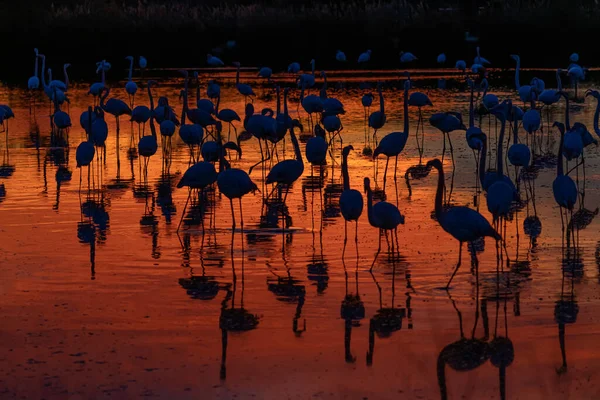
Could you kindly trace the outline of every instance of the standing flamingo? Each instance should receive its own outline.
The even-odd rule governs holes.
[[[343,188],[339,201],[341,212],[344,219],[345,229],[344,246],[342,255],[344,255],[347,242],[347,225],[348,221],[355,221],[355,243],[358,248],[358,222],[363,210],[363,198],[360,192],[357,190],[350,188],[350,181],[348,169],[347,159],[350,151],[354,149],[352,145],[344,146],[342,153],[342,160]]]
[[[370,269],[372,271],[376,260],[381,250],[381,235],[383,231],[392,231],[392,241],[395,234],[397,242],[397,228],[399,224],[404,224],[405,220],[404,216],[400,213],[399,209],[394,205],[385,201],[381,201],[373,205],[373,194],[370,185],[370,179],[366,176],[364,179],[364,189],[367,194],[367,202],[368,218],[370,225],[378,229],[378,248],[376,256]]]
[[[128,80],[125,86],[126,91],[129,97],[130,107],[133,108],[134,106],[134,97],[138,89],[137,84],[132,80],[133,66],[134,60],[133,56],[129,56],[124,59],[131,61],[130,62],[130,64],[128,72]]]
[[[438,182],[435,200],[435,215],[438,222],[443,230],[451,234],[455,239],[459,241],[459,260],[445,288],[447,291],[461,264],[463,242],[471,242],[482,237],[492,237],[497,241],[501,240],[501,236],[497,233],[486,219],[481,214],[476,211],[464,206],[457,206],[443,207],[442,200],[445,184],[443,166],[439,159],[433,159],[428,162],[426,166],[434,168],[438,171]]]

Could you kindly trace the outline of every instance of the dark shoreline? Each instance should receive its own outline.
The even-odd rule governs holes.
[[[410,68],[437,68],[436,56],[443,51],[447,56],[445,67],[452,67],[457,59],[464,59],[470,66],[475,56],[475,46],[481,46],[481,55],[489,59],[496,68],[515,67],[509,54],[520,54],[523,68],[566,66],[573,51],[581,54],[580,65],[600,65],[600,53],[596,51],[595,37],[600,37],[600,25],[592,14],[578,21],[579,11],[568,14],[541,9],[527,17],[501,14],[480,16],[474,21],[479,39],[477,43],[465,41],[465,20],[461,14],[423,13],[400,22],[382,15],[380,20],[349,19],[326,23],[324,19],[310,23],[305,16],[288,15],[286,19],[271,19],[267,25],[261,19],[213,26],[191,23],[188,19],[177,25],[168,20],[130,23],[125,18],[111,19],[111,15],[40,21],[34,19],[22,25],[7,15],[8,23],[0,27],[3,36],[19,39],[4,41],[3,52],[11,62],[2,62],[0,80],[10,83],[23,82],[33,73],[34,46],[46,55],[49,66],[55,70],[62,69],[62,63],[71,62],[75,80],[89,80],[95,79],[94,68],[96,61],[106,59],[113,63],[113,68],[125,67],[127,55],[145,55],[149,61],[149,67],[160,68],[178,66],[206,68],[206,53],[217,53],[227,65],[239,60],[245,66],[269,66],[276,72],[285,70],[290,62],[297,61],[307,70],[310,59],[317,59],[317,70],[341,68],[334,55],[337,49],[345,51],[348,58],[345,68],[359,68],[356,59],[361,52],[371,48],[372,56],[367,69],[403,69],[399,59],[400,50],[411,51],[419,58]],[[224,44],[229,40],[236,40],[236,47],[229,49]],[[573,43],[573,37],[588,37]]]

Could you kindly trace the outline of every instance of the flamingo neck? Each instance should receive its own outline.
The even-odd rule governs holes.
[[[520,81],[520,77],[519,79],[520,73],[520,58],[517,58],[516,62],[515,77],[515,85],[517,90],[519,90],[521,88]]]
[[[289,115],[287,99],[288,92],[284,91],[283,101],[284,113],[286,121],[286,125],[287,123],[287,119]]]
[[[366,187],[367,195],[367,209],[368,219],[370,224],[375,227],[376,225],[374,216],[373,211],[373,198],[372,191],[369,185]]]
[[[217,98],[217,102],[215,106],[215,114],[218,114],[219,110],[220,102],[221,95],[219,90],[219,92]]]
[[[152,86],[148,85],[148,93],[150,104],[150,126],[152,135],[156,140],[157,136],[156,129],[154,123],[154,103],[152,94],[151,87]]]
[[[489,85],[489,84],[486,79],[484,82],[484,89],[482,97],[485,97],[488,91]]]
[[[38,75],[38,66],[39,58],[36,54],[35,60],[35,64],[34,75],[36,78]]]
[[[342,162],[343,186],[344,190],[349,190],[350,188],[349,174],[348,169],[347,161],[348,155],[343,153]]]
[[[474,127],[474,100],[473,102],[474,95],[474,83],[472,83],[471,86],[470,102],[469,107],[469,127],[472,128]]]
[[[435,212],[436,218],[440,224],[443,216],[442,200],[444,188],[444,174],[443,167],[437,167],[438,171],[438,184],[436,192],[435,203]]]
[[[196,91],[196,102],[197,104],[200,99],[200,84],[198,78],[196,84],[197,84]]]
[[[485,176],[486,161],[487,155],[487,138],[486,136],[482,138],[482,148],[480,152],[479,169],[479,173],[480,183],[483,187]]]
[[[65,79],[65,86],[68,90],[69,83],[69,79],[68,75],[67,68],[65,65],[63,68]]]
[[[311,63],[312,71],[312,75],[315,76],[315,63],[313,60]]]
[[[498,144],[497,157],[497,174],[502,176],[503,172],[503,144],[505,132],[506,123],[506,119],[503,115],[501,118],[501,127]]]
[[[404,92],[403,108],[404,118],[404,132],[407,136],[409,133],[409,123],[408,102],[408,87],[409,86],[405,85]]]
[[[44,87],[46,86],[45,71],[45,55],[42,59],[42,69],[41,71],[42,83]]]
[[[240,81],[239,77],[240,73],[240,67],[238,64],[236,74],[236,85],[239,85]]]
[[[599,120],[600,114],[600,99],[597,100],[597,105],[595,111],[594,117],[594,121],[593,125],[595,133],[599,136],[600,136]]]
[[[325,73],[323,76],[324,82],[323,80],[323,85],[320,93],[320,97],[323,99],[326,99],[327,97],[327,79]]]
[[[565,95],[566,106],[565,115],[565,126],[567,131],[569,131],[571,128],[570,124],[569,107],[569,100],[568,95]]]
[[[564,130],[560,130],[560,141],[558,149],[557,160],[557,177],[560,176],[564,175],[563,166],[563,154],[564,138],[564,134],[565,134]]]
[[[556,72],[557,88],[557,90],[560,91],[562,90],[562,82],[559,71],[558,69]]]
[[[513,144],[517,144],[518,142],[518,119],[514,118],[513,125]]]
[[[276,115],[279,115],[281,110],[280,103],[280,89],[278,85],[276,88],[276,91],[277,104],[276,109]]]
[[[379,93],[380,107],[380,111],[383,115],[385,111],[384,100],[383,94],[381,88],[378,89]]]
[[[104,86],[105,83],[105,75],[104,62],[102,65],[101,77],[101,81]]]
[[[294,132],[294,128],[290,129],[290,134],[292,142],[294,149],[296,160],[302,164],[303,166],[303,160],[298,141]]]
[[[130,81],[132,80],[133,64],[133,57],[130,61],[130,65],[128,75],[128,80]]]

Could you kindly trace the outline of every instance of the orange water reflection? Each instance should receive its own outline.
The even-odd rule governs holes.
[[[67,149],[49,142],[48,104],[40,97],[35,115],[29,115],[27,93],[12,88],[0,92],[0,103],[10,103],[17,117],[9,122],[8,155],[4,154],[0,209],[1,305],[4,312],[1,359],[2,397],[53,398],[95,398],[101,394],[121,398],[150,395],[179,398],[439,398],[440,359],[449,398],[499,398],[501,365],[505,366],[507,398],[596,398],[600,391],[595,383],[600,364],[597,348],[598,264],[597,221],[579,232],[579,254],[566,254],[561,246],[560,218],[550,191],[555,172],[544,168],[536,180],[536,213],[544,228],[533,244],[523,222],[534,215],[533,206],[523,208],[507,226],[507,250],[512,264],[496,275],[496,253],[491,241],[479,255],[480,287],[477,292],[466,251],[450,297],[442,290],[456,262],[458,244],[431,218],[436,176],[411,181],[412,194],[409,198],[403,172],[420,161],[413,136],[417,112],[411,108],[411,136],[404,155],[399,158],[397,184],[388,176],[387,196],[407,217],[399,232],[398,254],[389,252],[385,241],[372,276],[369,271],[379,239],[364,214],[358,225],[358,253],[353,241],[353,223],[344,260],[341,256],[345,229],[337,204],[342,183],[340,165],[331,162],[321,170],[308,168],[290,191],[284,233],[278,206],[262,206],[261,193],[243,199],[245,230],[232,232],[228,201],[212,191],[192,210],[213,228],[203,232],[199,223],[186,222],[178,237],[176,229],[188,192],[174,187],[188,162],[187,148],[177,138],[170,166],[161,162],[160,152],[149,161],[148,183],[142,182],[140,159],[127,156],[134,127],[122,122],[117,151],[115,119],[107,115],[110,131],[106,146],[106,166],[100,166],[102,191],[79,194],[79,173],[72,158],[84,135],[77,118],[91,101],[83,84],[70,90],[72,120]],[[362,191],[362,177],[374,175],[374,162],[359,154],[363,144],[363,110],[359,100],[364,91],[340,77],[333,94],[345,104],[344,142],[358,149],[349,156],[351,186]],[[453,203],[474,206],[474,161],[461,132],[452,135],[457,166],[452,193]],[[444,109],[467,113],[468,95],[457,82],[451,91],[424,88],[435,106],[424,109],[424,117]],[[586,206],[593,211],[600,200],[600,159],[597,148],[590,148],[587,160]],[[402,93],[385,89],[387,123],[380,135],[402,129]],[[425,160],[441,155],[441,134],[425,123]],[[246,170],[260,157],[255,138],[242,143],[244,157],[231,163]],[[222,106],[242,112],[243,100],[222,76]],[[156,89],[155,95],[168,96],[179,112],[180,80],[172,80]],[[593,106],[590,102],[573,110],[572,118],[592,126]],[[274,105],[272,90],[257,85],[256,109]],[[499,361],[501,341],[508,336],[514,348],[513,361]],[[480,362],[465,362],[476,346],[483,348]],[[567,369],[563,369],[559,332],[564,332]],[[555,107],[555,119],[563,119],[564,106]],[[491,220],[482,196],[479,210]],[[110,93],[125,99],[125,91],[115,88]],[[144,91],[135,102],[147,103]],[[251,175],[260,184],[260,169]],[[286,156],[293,154],[288,140]]]

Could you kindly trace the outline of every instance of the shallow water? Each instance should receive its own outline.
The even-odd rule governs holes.
[[[160,149],[149,163],[147,185],[143,179],[141,160],[127,155],[137,128],[122,120],[118,143],[114,118],[107,115],[110,131],[106,146],[106,163],[94,166],[96,190],[87,191],[87,171],[83,169],[83,190],[79,190],[80,171],[75,166],[74,151],[85,136],[78,117],[92,101],[84,84],[69,89],[72,127],[66,149],[51,144],[48,101],[40,94],[34,114],[30,114],[27,92],[14,88],[1,88],[0,103],[10,104],[17,118],[9,120],[8,150],[4,150],[0,191],[1,328],[0,391],[2,398],[82,398],[156,396],[174,398],[313,398],[434,399],[440,397],[438,360],[444,361],[448,398],[500,398],[502,385],[507,398],[596,398],[600,396],[598,331],[600,247],[597,220],[576,233],[577,247],[566,248],[561,231],[561,218],[551,193],[555,167],[542,168],[533,183],[536,198],[506,222],[506,249],[500,258],[491,239],[478,254],[479,286],[466,245],[463,249],[463,262],[449,292],[442,291],[458,258],[458,243],[432,219],[437,173],[412,181],[410,197],[404,178],[407,168],[420,163],[414,135],[418,112],[410,108],[411,138],[399,159],[397,185],[390,168],[386,190],[388,201],[398,205],[407,222],[399,227],[397,244],[382,237],[382,251],[374,262],[379,235],[367,222],[366,208],[358,224],[358,249],[354,242],[354,223],[348,225],[348,244],[343,258],[344,222],[337,203],[342,189],[339,142],[327,166],[306,170],[287,195],[287,227],[283,230],[279,206],[264,207],[262,199],[271,189],[263,187],[260,167],[250,175],[262,191],[243,197],[243,232],[236,203],[237,228],[232,230],[230,204],[217,190],[207,192],[203,230],[197,211],[176,231],[189,191],[174,187],[188,165],[189,151],[175,134],[170,165],[165,164]],[[363,192],[363,177],[374,178],[374,161],[361,155],[364,133],[361,81],[379,80],[372,72],[351,76],[330,74],[329,93],[345,103],[343,140],[356,148],[349,156],[351,186]],[[436,79],[447,72],[430,71],[426,80],[413,75],[415,89],[427,92],[435,107],[424,107],[425,143],[423,162],[441,155],[442,135],[426,122],[433,111],[461,111],[467,124],[469,94],[462,83],[447,75],[449,90],[433,89]],[[453,132],[456,171],[453,178],[450,158],[445,159],[446,185],[454,184],[450,202],[475,208],[475,164],[462,132]],[[401,78],[387,75],[384,92],[387,122],[378,137],[403,128]],[[593,146],[586,149],[586,209],[596,212],[600,197],[600,151]],[[243,116],[243,102],[228,74],[217,77],[222,86],[221,108],[232,108]],[[246,170],[261,157],[255,138],[242,142],[243,158],[231,157],[232,165]],[[504,386],[500,382],[496,336],[511,338],[515,358],[506,362]],[[162,80],[154,95],[168,97],[179,113],[181,80]],[[274,107],[273,91],[246,74],[242,77],[258,91],[255,108]],[[595,102],[587,100],[585,104],[572,104],[571,119],[592,127]],[[497,71],[491,86],[500,97],[517,95],[500,85],[512,78]],[[536,239],[522,222],[536,213],[543,226]],[[564,100],[552,108],[553,119],[564,119]],[[125,97],[122,82],[112,84],[111,96]],[[483,195],[479,195],[479,210],[491,221]],[[291,91],[291,113],[296,116],[297,91]],[[381,190],[383,158],[378,161],[377,185]],[[567,365],[564,369],[559,337],[562,331]],[[148,104],[145,90],[139,90],[136,103]],[[285,157],[293,156],[290,140],[286,141]],[[547,86],[553,87],[552,72],[545,72]],[[483,116],[482,127],[488,131],[488,117]],[[455,341],[454,352],[444,348]],[[299,114],[306,129],[306,113]]]

